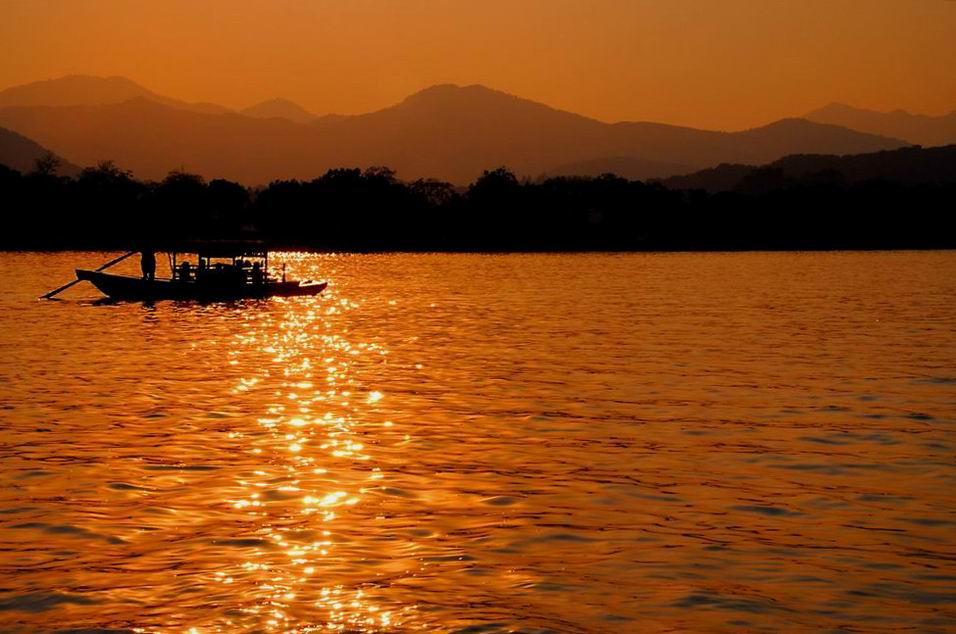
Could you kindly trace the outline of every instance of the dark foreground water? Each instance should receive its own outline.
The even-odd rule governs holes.
[[[0,631],[33,633],[88,628],[150,632],[526,632],[955,631],[956,609],[956,253],[288,256],[289,272],[332,282],[323,297],[206,305],[173,303],[97,305],[89,287],[54,303],[34,297],[70,278],[75,265],[96,266],[110,254],[0,254]]]

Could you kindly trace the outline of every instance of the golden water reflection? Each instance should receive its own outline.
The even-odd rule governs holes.
[[[0,418],[0,631],[5,634],[291,632],[533,632],[946,631],[956,628],[956,446],[952,434],[956,409],[956,257],[953,253],[769,254],[280,256],[293,276],[331,281],[322,297],[219,304],[94,304],[81,288],[61,302],[35,302],[53,277],[110,259],[91,253],[0,255]]]
[[[378,632],[405,626],[414,605],[383,608],[375,599],[376,583],[373,579],[357,586],[329,583],[329,571],[350,565],[349,554],[340,552],[339,544],[353,542],[362,532],[365,513],[357,513],[358,506],[368,502],[368,492],[380,487],[384,476],[365,444],[370,436],[373,442],[386,442],[374,428],[390,426],[390,421],[377,421],[374,409],[357,407],[378,403],[385,395],[360,384],[352,374],[356,357],[385,357],[388,352],[374,343],[349,341],[343,334],[329,334],[325,316],[354,310],[359,304],[333,298],[293,300],[287,311],[247,315],[244,331],[236,335],[229,362],[250,370],[235,386],[236,393],[251,393],[252,401],[264,403],[264,415],[257,419],[263,433],[249,437],[233,432],[229,438],[260,460],[263,467],[236,481],[240,494],[227,502],[248,521],[247,533],[264,544],[252,550],[245,561],[238,561],[215,574],[213,581],[229,585],[242,578],[254,586],[239,619],[279,632],[348,631]]]

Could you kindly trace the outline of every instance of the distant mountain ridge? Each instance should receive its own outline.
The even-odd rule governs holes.
[[[681,174],[693,171],[690,166],[679,164],[653,161],[639,157],[627,156],[613,156],[579,161],[559,166],[541,175],[539,179],[563,176],[594,177],[610,173],[631,180],[642,180],[664,178],[674,174]]]
[[[120,103],[133,99],[142,98],[170,107],[196,112],[219,114],[231,111],[226,107],[209,103],[191,103],[160,95],[127,78],[118,76],[102,77],[82,75],[72,75],[61,78],[34,82],[13,87],[0,91],[0,107],[17,106],[91,106]]]
[[[37,160],[48,155],[50,151],[28,138],[13,131],[0,127],[0,164],[16,170],[22,173],[28,173],[34,170]],[[73,176],[79,173],[81,168],[59,157],[61,162],[58,169],[59,174],[67,176]]]
[[[807,180],[818,182],[842,183],[847,185],[872,180],[885,180],[904,185],[949,184],[956,183],[956,145],[929,148],[909,147],[894,150],[844,156],[828,155],[798,155],[788,156],[763,166],[732,164],[726,164],[692,174],[665,179],[661,182],[669,188],[685,190],[702,189],[711,193],[739,190],[747,179],[759,171],[765,174],[775,173],[778,177],[794,181]]]
[[[239,111],[243,115],[259,118],[278,118],[285,119],[299,123],[310,123],[316,120],[318,117],[292,101],[285,99],[277,98],[264,101]]]
[[[485,170],[504,165],[524,176],[533,177],[576,164],[592,170],[602,163],[625,161],[632,169],[631,178],[661,178],[673,170],[685,172],[723,163],[763,164],[794,153],[854,154],[903,147],[906,141],[798,119],[784,120],[743,132],[716,132],[645,122],[605,123],[481,86],[437,85],[414,94],[393,106],[368,114],[324,116],[306,121],[307,112],[290,102],[274,99],[240,113],[200,107],[157,96],[134,82],[95,80],[100,100],[140,92],[129,99],[93,104],[91,94],[84,95],[33,84],[0,92],[0,123],[85,166],[110,158],[142,178],[157,179],[180,166],[209,178],[220,177],[254,185],[285,178],[311,179],[331,168],[380,165],[394,168],[401,179],[437,178],[460,184],[471,182]],[[47,92],[54,103],[35,103]]]
[[[811,121],[844,126],[858,131],[904,139],[910,143],[926,146],[942,146],[956,143],[956,111],[940,116],[913,114],[900,110],[887,113],[858,108],[838,103],[834,103],[809,113],[804,117]]]
[[[85,75],[69,75],[61,78],[34,82],[10,88],[0,91],[0,107],[15,106],[90,106],[122,103],[134,99],[141,98],[173,108],[208,114],[219,114],[235,112],[231,109],[217,104],[204,102],[192,103],[158,94],[127,78],[119,76],[102,77]],[[238,111],[247,116],[258,118],[281,118],[300,123],[310,123],[319,117],[289,99],[275,98],[266,100]]]

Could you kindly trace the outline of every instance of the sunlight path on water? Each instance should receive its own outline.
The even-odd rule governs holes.
[[[60,303],[35,300],[76,266],[94,267],[112,254],[0,254],[0,593],[1,634],[149,634],[464,633],[604,634],[608,632],[941,632],[956,629],[956,361],[956,253],[795,254],[276,255],[291,277],[330,280],[321,297],[226,303],[97,303],[87,288],[69,289]]]
[[[214,629],[221,632],[239,627],[284,632],[356,630],[371,632],[402,626],[411,606],[382,609],[375,594],[390,581],[380,572],[352,583],[342,583],[343,574],[373,555],[361,552],[362,534],[371,528],[362,524],[371,517],[356,510],[372,503],[371,496],[384,477],[365,443],[395,441],[381,436],[390,423],[376,420],[372,407],[384,395],[367,389],[355,378],[353,366],[357,356],[383,357],[388,353],[373,343],[350,343],[345,328],[335,331],[333,317],[357,308],[358,304],[334,298],[279,301],[279,311],[245,314],[243,332],[235,336],[228,364],[251,370],[234,388],[237,397],[264,404],[256,431],[228,434],[237,449],[251,453],[262,467],[243,474],[236,482],[238,496],[227,501],[242,518],[236,520],[236,544],[256,544],[244,561],[235,561],[209,578],[209,582],[231,586],[229,590],[244,598],[243,606],[232,611],[235,616]],[[414,571],[396,570],[398,576]]]

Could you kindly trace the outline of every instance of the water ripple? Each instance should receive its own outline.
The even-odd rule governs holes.
[[[956,402],[956,256],[949,253],[450,256],[444,255],[282,255],[292,275],[330,280],[323,297],[201,305],[179,303],[99,305],[82,290],[61,302],[34,302],[55,280],[108,254],[0,255],[0,544],[0,631],[47,633],[389,632],[898,631],[944,631],[956,628],[956,466],[950,434]]]

